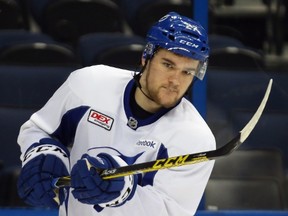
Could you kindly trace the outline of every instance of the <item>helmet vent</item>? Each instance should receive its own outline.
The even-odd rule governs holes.
[[[199,39],[199,35],[186,31],[182,31],[182,33],[187,34],[197,39]]]
[[[173,35],[169,34],[168,37],[170,40],[175,41],[175,37]]]

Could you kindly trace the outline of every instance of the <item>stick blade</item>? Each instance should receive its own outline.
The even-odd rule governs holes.
[[[248,137],[253,130],[261,116],[268,100],[271,90],[273,81],[274,80],[270,79],[263,98],[257,110],[254,114],[252,118],[250,120],[241,131],[238,132],[240,133],[229,142],[223,146],[219,148],[214,151],[208,152],[207,155],[209,159],[213,159],[220,156],[224,156],[229,154],[231,153],[239,147]]]
[[[240,132],[240,142],[243,143],[248,137],[256,125],[262,114],[267,102],[271,91],[273,80],[274,79],[270,79],[264,96],[261,103],[258,108],[257,110],[253,116],[243,129]]]

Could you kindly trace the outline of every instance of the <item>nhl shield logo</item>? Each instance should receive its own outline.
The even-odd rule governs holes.
[[[129,117],[128,123],[127,123],[130,128],[135,129],[138,127],[138,122],[135,118],[131,117]]]

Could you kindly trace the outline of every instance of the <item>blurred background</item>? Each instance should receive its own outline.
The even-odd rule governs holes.
[[[270,78],[274,80],[270,98],[261,119],[247,141],[233,154],[217,160],[197,214],[251,215],[255,214],[268,215],[288,215],[288,56],[288,0],[207,0],[207,28],[211,50],[208,69],[201,96],[205,103],[203,115],[215,136],[218,148],[226,143],[237,134],[250,119],[260,103]],[[31,114],[41,108],[54,92],[65,80],[71,72],[79,68],[96,64],[106,64],[138,71],[142,52],[146,43],[145,35],[150,26],[161,17],[171,11],[193,18],[195,14],[195,2],[199,0],[0,0],[0,159],[0,215],[38,215],[56,215],[57,211],[29,207],[18,198],[16,184],[20,168],[20,150],[17,144],[17,136],[21,125],[29,118]],[[189,100],[194,101],[193,91],[189,96]],[[196,95],[198,89],[193,89]]]

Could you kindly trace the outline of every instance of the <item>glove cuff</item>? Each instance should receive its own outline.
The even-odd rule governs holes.
[[[60,159],[65,165],[65,166],[69,171],[69,158],[70,154],[68,150],[65,146],[58,142],[54,140],[50,139],[46,138],[48,139],[43,139],[38,143],[33,144],[25,153],[25,154],[21,156],[22,163],[22,167],[24,167],[26,163],[33,159],[34,158],[42,154],[45,155],[54,155]]]
[[[119,196],[113,200],[110,201],[106,203],[102,203],[98,205],[103,208],[106,207],[116,207],[121,205],[125,203],[126,201],[131,199],[135,192],[137,184],[137,176],[131,175],[127,176],[124,176],[124,180],[125,184]],[[114,156],[108,155],[104,153],[102,153],[97,156],[102,157],[103,157],[106,159],[111,160],[106,157],[112,157],[119,165],[120,166],[127,166],[127,163],[119,157],[118,156]]]

